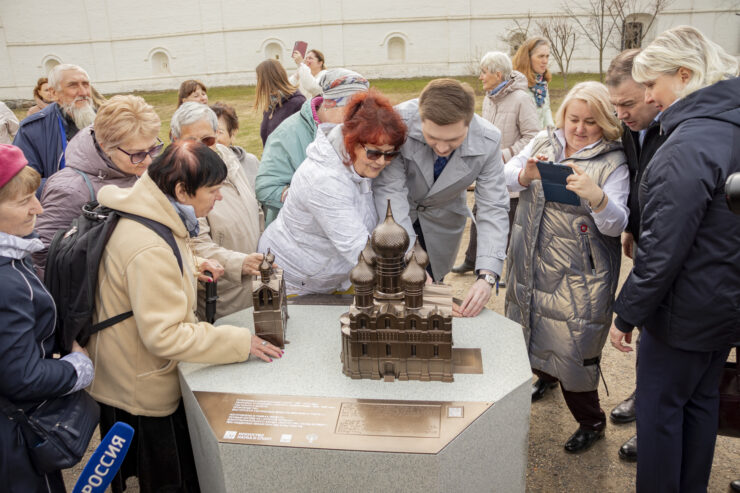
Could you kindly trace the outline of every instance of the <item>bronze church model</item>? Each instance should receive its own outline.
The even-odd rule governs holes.
[[[287,301],[282,269],[273,267],[275,256],[268,250],[259,267],[260,275],[252,277],[252,285],[253,307],[255,334],[265,340],[281,348],[285,348],[285,335],[288,317],[287,308]]]
[[[394,221],[389,200],[386,219],[376,227],[349,276],[355,290],[354,301],[348,312],[341,316],[343,374],[355,379],[415,380],[452,382],[452,319],[451,315],[452,295],[450,286],[434,285],[434,297],[425,290],[427,255],[418,243],[404,256],[409,244],[409,237],[405,229]]]

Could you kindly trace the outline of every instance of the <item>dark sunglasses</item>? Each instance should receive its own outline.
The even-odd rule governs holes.
[[[212,147],[216,142],[217,137],[215,136],[207,136],[200,138],[199,141],[208,147]],[[198,140],[193,137],[190,137],[185,140],[197,141]]]
[[[399,150],[388,151],[386,152],[374,149],[369,149],[364,145],[362,146],[366,153],[367,158],[373,161],[377,161],[381,156],[385,157],[387,163],[400,154]]]
[[[216,142],[216,136],[205,136],[207,137],[203,137],[199,140],[208,147],[212,147]]]
[[[138,164],[144,161],[148,155],[154,158],[161,153],[164,146],[163,142],[157,137],[157,144],[148,150],[130,153],[119,147],[116,148],[128,156],[132,164]]]

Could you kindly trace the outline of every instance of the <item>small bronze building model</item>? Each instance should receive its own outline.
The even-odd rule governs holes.
[[[429,257],[417,242],[404,258],[409,242],[409,237],[404,228],[394,221],[389,200],[385,221],[377,226],[350,274],[355,291],[354,301],[349,310],[340,319],[341,326],[343,373],[355,379],[415,380],[452,382],[452,293],[450,286],[434,285],[435,295],[425,300],[426,267]]]
[[[273,267],[275,256],[268,250],[259,267],[260,275],[252,278],[253,311],[255,334],[265,340],[281,348],[285,348],[285,337],[288,316],[287,309],[287,301],[282,269]]]

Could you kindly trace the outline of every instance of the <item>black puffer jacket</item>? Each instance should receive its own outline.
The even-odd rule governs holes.
[[[668,138],[654,156],[645,172],[640,185],[641,227],[635,265],[616,302],[617,326],[623,332],[640,325],[671,347],[692,351],[712,351],[722,349],[740,340],[740,217],[729,211],[725,198],[725,181],[730,174],[740,171],[740,78],[732,78],[697,91],[667,109],[661,117],[661,130]]]

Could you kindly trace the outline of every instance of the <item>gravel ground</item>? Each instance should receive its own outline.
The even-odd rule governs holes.
[[[635,433],[635,424],[615,425],[610,422],[607,427],[606,436],[589,450],[579,455],[571,455],[564,452],[563,445],[577,427],[564,402],[560,390],[556,388],[532,406],[530,421],[529,448],[527,475],[527,492],[566,492],[578,493],[635,491],[635,464],[621,461],[617,454],[619,447]],[[599,389],[602,407],[607,413],[633,391],[635,379],[634,366],[635,353],[623,354],[614,349],[607,341],[602,360],[602,369],[611,395],[607,396],[602,383]],[[708,491],[712,493],[727,492],[730,481],[740,478],[740,439],[724,437],[718,437]],[[453,286],[455,297],[462,298],[475,277],[471,274],[463,275],[449,274],[445,281]],[[486,307],[503,315],[505,290],[502,289],[498,297],[493,296]],[[83,466],[79,465],[65,472],[65,480],[70,491]],[[622,263],[620,284],[624,281],[632,265],[631,260],[625,257]],[[458,256],[458,263],[463,259],[468,237],[469,227],[465,233]],[[134,480],[130,480],[127,492],[138,493],[139,489]],[[97,438],[91,443],[89,454],[97,445]],[[472,193],[468,193],[469,201],[472,208]]]

